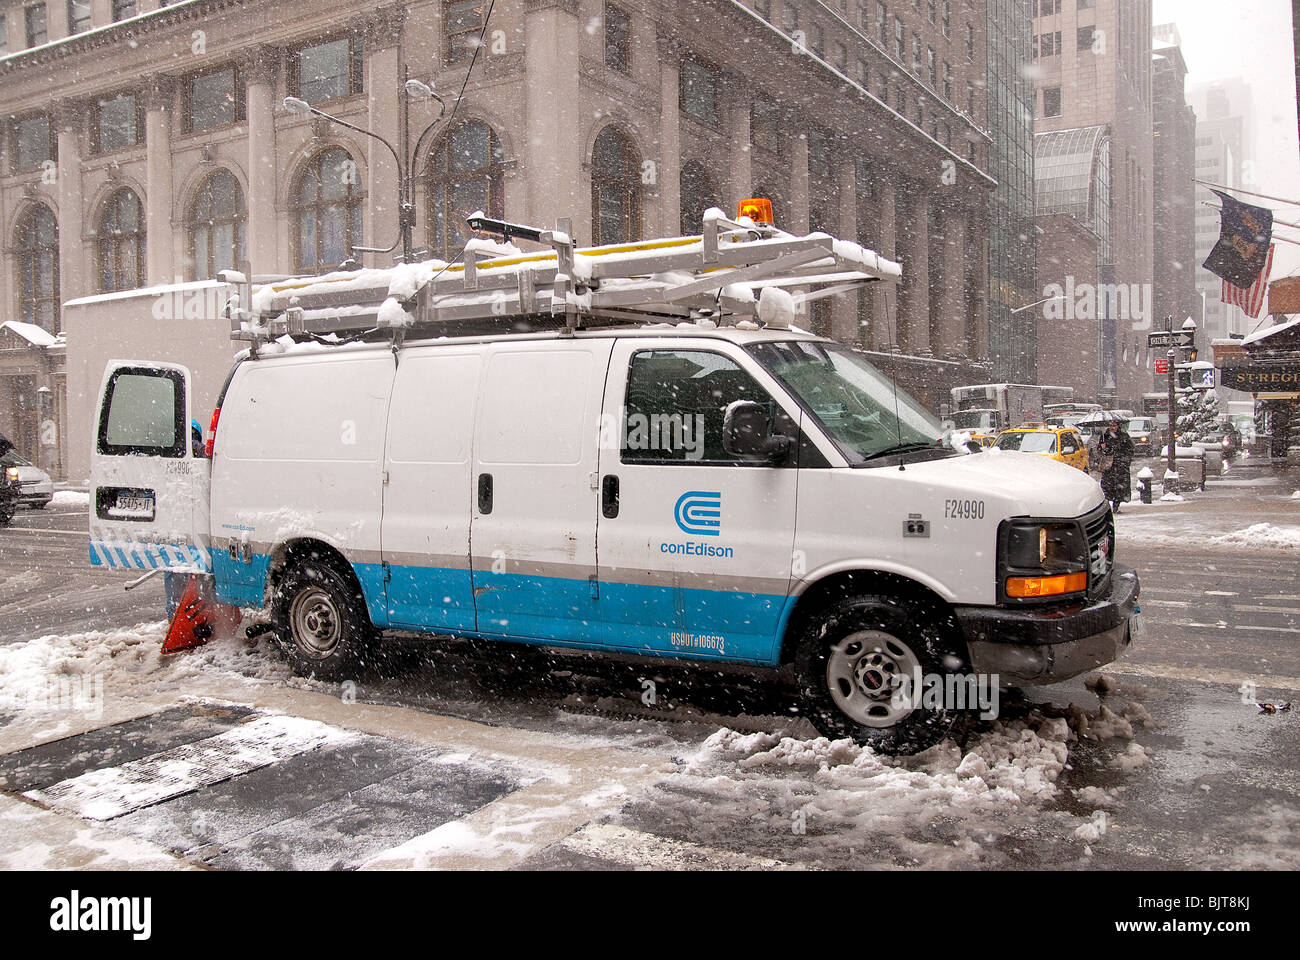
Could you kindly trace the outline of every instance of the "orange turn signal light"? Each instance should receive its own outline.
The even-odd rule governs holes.
[[[756,224],[772,225],[774,221],[771,200],[764,198],[750,198],[739,201],[737,218],[748,217]]]
[[[1048,577],[1009,577],[1006,584],[1006,596],[1017,598],[1032,598],[1054,596],[1084,591],[1087,587],[1087,573],[1081,572]]]

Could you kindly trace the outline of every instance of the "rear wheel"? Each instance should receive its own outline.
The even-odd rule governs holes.
[[[796,652],[796,675],[804,711],[821,734],[837,738],[848,737],[884,753],[907,754],[918,752],[944,739],[958,714],[951,704],[934,704],[934,697],[924,695],[934,679],[965,670],[953,633],[943,617],[925,610],[919,602],[882,595],[858,595],[832,602],[807,625]]]
[[[275,589],[274,614],[280,645],[295,672],[305,676],[331,680],[353,678],[366,663],[376,638],[359,586],[354,579],[327,563],[311,559],[293,564]]]

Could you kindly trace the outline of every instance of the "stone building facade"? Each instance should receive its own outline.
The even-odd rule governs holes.
[[[406,3],[321,0],[309,8],[279,0],[138,0],[6,0],[0,73],[0,243],[0,317],[59,334],[59,304],[86,295],[207,277],[247,262],[255,275],[314,273],[338,267],[352,244],[383,248],[396,240],[400,171],[386,144],[361,133],[286,109],[283,99],[295,96],[406,151],[438,114],[434,101],[409,101],[409,136],[400,129],[405,79],[420,79],[456,108],[424,138],[411,166],[418,220],[414,243],[434,257],[455,254],[465,215],[479,208],[510,219],[547,226],[567,216],[579,242],[606,242],[698,230],[701,211],[752,195],[772,196],[779,225],[793,232],[825,227],[904,263],[901,288],[832,302],[811,318],[817,330],[869,349],[907,354],[918,392],[943,396],[951,382],[979,381],[988,352],[987,251],[989,191],[984,4],[968,0],[702,0],[688,4],[655,0],[428,0]],[[0,432],[27,435],[15,424],[29,413],[0,403]],[[51,395],[98,385],[56,383],[49,373]],[[365,255],[364,266],[388,266],[392,255]],[[0,387],[13,375],[0,355]]]

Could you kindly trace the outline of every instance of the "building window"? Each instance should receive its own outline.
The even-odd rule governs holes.
[[[621,243],[639,238],[641,230],[641,181],[640,158],[630,138],[614,127],[606,127],[595,140],[592,156],[592,206],[593,240],[595,244]]]
[[[795,32],[799,29],[799,9],[789,2],[783,4],[783,16],[782,20],[784,33],[793,36]]]
[[[818,177],[829,178],[832,174],[832,152],[830,135],[820,130],[810,130],[807,135],[808,151],[808,165],[809,173]]]
[[[1093,50],[1095,27],[1090,25],[1077,28],[1077,50],[1081,52]]]
[[[755,11],[765,20],[770,22],[771,16],[771,4],[770,0],[754,0],[753,7]]]
[[[936,24],[937,20],[937,0],[928,0],[928,19],[931,24]]]
[[[950,103],[953,101],[952,88],[952,76],[950,64],[945,61],[942,66],[943,97]]]
[[[950,0],[943,0],[942,11],[942,31],[945,38],[951,38],[951,4]]]
[[[606,3],[604,10],[604,54],[606,66],[625,74],[631,73],[631,30],[629,15],[616,5]]]
[[[1043,113],[1044,117],[1057,117],[1061,116],[1062,107],[1061,88],[1045,88],[1043,91]]]
[[[136,16],[137,10],[137,5],[135,0],[113,0],[112,7],[112,20],[116,22],[132,17]]]
[[[824,59],[824,31],[821,24],[814,21],[809,25],[808,42],[809,50],[820,59]]]
[[[144,138],[144,121],[143,108],[134,95],[124,94],[116,97],[98,100],[94,106],[91,127],[91,152],[104,153],[140,143]]]
[[[764,99],[755,99],[752,104],[750,130],[752,145],[779,154],[781,123],[781,110],[778,104]]]
[[[185,132],[191,132],[239,122],[245,118],[244,85],[239,71],[234,65],[219,70],[189,77],[183,88],[184,99],[183,116]]]
[[[1078,0],[1077,9],[1082,10],[1093,9],[1095,5],[1095,0]]]
[[[239,268],[246,258],[246,208],[241,187],[231,171],[220,169],[205,180],[195,197],[188,220],[189,247],[193,280],[216,278],[222,270]]]
[[[703,214],[708,208],[719,205],[720,199],[713,179],[703,164],[697,161],[691,160],[683,164],[680,175],[680,228],[682,235],[695,235],[701,232],[703,220]]]
[[[975,88],[973,83],[968,82],[966,86],[967,112],[970,117],[974,118],[976,110],[975,107]]]
[[[878,36],[880,44],[887,49],[889,45],[889,36],[888,13],[886,4],[877,0],[876,5],[876,23]]]
[[[500,139],[491,127],[478,120],[457,125],[429,160],[426,183],[428,203],[429,244],[432,254],[450,260],[466,242],[465,219],[477,210],[483,210],[490,218],[504,218],[504,157]]]
[[[693,60],[684,60],[680,69],[680,108],[690,116],[707,123],[716,123],[718,119],[717,103],[718,99],[718,76],[715,71]]]
[[[304,169],[292,194],[296,229],[296,269],[307,274],[336,268],[350,258],[353,245],[361,240],[364,192],[361,188],[357,164],[345,149],[328,148],[315,156]]]
[[[932,47],[926,47],[926,64],[928,83],[932,90],[938,90],[937,58]]]
[[[34,206],[22,217],[17,228],[16,241],[17,288],[19,293],[18,318],[24,322],[35,323],[51,333],[58,333],[59,297],[59,239],[57,223],[52,211],[44,204]]]
[[[906,52],[904,30],[902,19],[895,16],[894,23],[895,54],[897,59],[900,64],[906,64]]]
[[[143,287],[146,261],[145,250],[146,239],[142,205],[136,193],[129,188],[121,188],[113,194],[105,204],[99,220],[97,241],[100,291],[112,292]]]
[[[40,168],[44,163],[56,159],[57,151],[54,130],[50,115],[46,114],[39,114],[26,117],[15,122],[13,126],[13,151],[14,163],[13,172],[17,173]]]
[[[844,43],[837,41],[834,46],[834,64],[841,73],[848,74],[848,50]]]
[[[912,37],[912,73],[919,78],[922,74],[922,60],[921,56],[922,46],[920,35],[914,33]]]
[[[43,3],[27,7],[24,12],[26,40],[26,47],[31,48],[46,43],[48,38],[46,5]]]
[[[5,55],[9,52],[7,36],[7,18],[4,16],[0,16],[0,55]]]
[[[1043,34],[1038,37],[1038,55],[1044,58],[1059,55],[1063,52],[1061,41],[1061,31],[1056,31]]]
[[[443,7],[444,21],[446,32],[446,44],[445,51],[447,62],[452,63],[471,58],[482,30],[482,11],[484,7],[482,0],[445,0]]]
[[[290,64],[290,88],[294,95],[311,104],[363,92],[364,65],[362,58],[362,43],[358,37],[344,37],[298,49],[292,56]]]
[[[92,24],[91,0],[68,0],[68,14],[69,34],[74,35],[80,33],[90,28]]]
[[[975,58],[975,29],[973,25],[969,23],[966,26],[967,35],[966,40],[967,62],[973,62]]]

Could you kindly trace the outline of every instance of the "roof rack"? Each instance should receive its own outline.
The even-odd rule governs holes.
[[[900,266],[853,242],[816,232],[800,237],[743,216],[731,221],[716,207],[704,213],[701,234],[578,249],[564,223],[552,231],[493,219],[477,213],[466,219],[471,230],[500,240],[475,237],[466,244],[458,262],[431,261],[286,280],[262,285],[254,293],[248,283],[230,313],[232,338],[259,344],[281,336],[348,337],[390,335],[399,340],[412,332],[434,336],[559,329],[567,332],[602,325],[653,322],[756,320],[769,327],[786,328],[810,301],[854,290],[872,282],[899,280]],[[508,242],[516,238],[552,247],[528,254]]]

